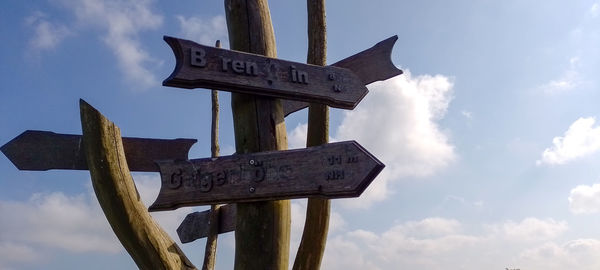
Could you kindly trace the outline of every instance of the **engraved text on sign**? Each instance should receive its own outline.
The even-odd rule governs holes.
[[[161,190],[155,203],[151,206],[149,210],[170,210],[181,206],[283,199],[318,196],[330,198],[358,197],[384,166],[356,142],[348,141],[301,149],[226,156],[213,159],[209,158],[183,161],[157,161],[161,174]]]

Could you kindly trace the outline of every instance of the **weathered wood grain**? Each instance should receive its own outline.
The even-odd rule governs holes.
[[[0,149],[19,170],[43,171],[54,169],[77,170],[88,170],[81,135],[61,134],[47,131],[27,130],[4,145]],[[154,160],[171,159],[187,159],[189,150],[197,140],[193,139],[175,139],[171,140],[161,139],[135,138],[123,137],[122,140],[128,165],[131,171],[159,172]]]
[[[152,218],[141,201],[127,165],[119,128],[107,119],[85,101],[81,100],[80,105],[83,134],[83,146],[92,181],[92,185],[101,207],[109,223],[119,240],[133,259],[139,269],[196,269],[177,245],[168,235]]]
[[[292,270],[307,270],[320,269],[321,263],[325,249],[329,226],[330,210],[330,200],[323,198],[308,198],[305,223],[300,244],[295,259]],[[308,44],[307,62],[311,64],[320,65],[326,65],[327,46],[326,33],[326,23],[325,0],[307,0]],[[307,147],[316,146],[328,143],[329,139],[329,109],[327,105],[313,103],[309,105],[308,119],[307,142]]]
[[[360,78],[349,70],[336,67],[324,67],[283,60],[252,54],[217,48],[198,44],[192,41],[165,36],[165,40],[172,48],[176,57],[177,64],[173,74],[163,82],[163,85],[184,88],[215,88],[242,93],[262,95],[280,98],[322,103],[338,108],[351,109],[369,92]]]
[[[235,239],[235,255],[234,270],[262,270],[269,269],[283,270],[288,268],[289,262],[289,250],[291,218],[290,204],[289,200],[237,204],[237,209]],[[245,153],[287,149],[286,131],[282,108],[278,99],[233,93],[231,99],[236,147],[236,153]],[[276,57],[276,49],[274,33],[271,21],[267,0],[225,0],[225,12],[229,35],[230,49],[263,55],[269,57]]]
[[[182,243],[188,243],[208,236],[209,230],[210,216],[213,212],[213,210],[206,210],[206,211],[190,213],[184,219],[178,228],[177,231],[179,238]],[[236,208],[235,204],[227,204],[219,207],[215,212],[218,219],[218,233],[220,234],[230,232],[235,230]]]
[[[361,79],[365,85],[378,81],[386,80],[395,76],[402,74],[402,70],[397,69],[393,64],[391,60],[391,51],[398,37],[394,36],[378,43],[372,47],[366,50],[332,64],[331,66],[339,67],[349,69]],[[285,116],[308,107],[310,103],[296,100],[282,100]],[[315,18],[320,18],[320,15],[309,16],[309,22]],[[313,45],[318,46],[317,41],[310,41],[309,46]],[[309,61],[312,64],[319,65],[318,63]],[[311,33],[309,29],[309,40]],[[315,39],[320,38],[318,35]]]
[[[215,158],[196,159],[187,161],[157,161],[161,171],[161,189],[156,201],[149,207],[150,211],[171,210],[179,207],[223,203],[247,202],[310,197],[337,198],[355,197],[360,195],[385,166],[355,141],[345,141],[307,148],[282,151],[274,151],[226,156]]]

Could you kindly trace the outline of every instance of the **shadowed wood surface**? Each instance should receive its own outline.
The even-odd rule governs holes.
[[[222,203],[229,203],[312,197],[336,198],[358,197],[385,166],[355,141],[344,141],[307,148],[282,151],[273,151],[245,154],[238,154],[216,158],[195,159],[186,161],[157,161],[161,171],[161,188],[156,201],[149,207],[150,211],[172,210],[184,206],[192,206]]]
[[[19,170],[43,171],[53,169],[78,170],[88,170],[85,153],[82,144],[82,135],[61,134],[47,131],[27,130],[4,145],[0,149]],[[173,159],[188,159],[189,148],[198,140],[192,139],[175,139],[171,140],[163,139],[131,138],[125,136],[122,140],[126,158],[130,171],[159,172],[154,160]]]
[[[293,266],[293,270],[309,270],[320,269],[321,263],[325,248],[328,233],[330,213],[330,200],[323,198],[308,198],[305,223],[301,240]],[[307,0],[308,34],[308,46],[307,61],[310,64],[321,65],[326,65],[327,46],[326,35],[326,23],[325,0]],[[316,103],[312,103],[309,108],[308,119],[307,142],[307,147],[316,146],[328,143],[329,137],[329,110],[328,106]]]
[[[235,233],[236,246],[234,270],[283,270],[288,268],[289,260],[290,220],[290,201],[277,201],[237,204],[236,228]],[[231,99],[236,147],[236,152],[240,154],[245,153],[287,149],[286,129],[281,104],[278,99],[233,93]],[[272,57],[276,57],[276,49],[274,33],[271,21],[267,0],[225,0],[224,4],[231,49]]]
[[[108,221],[117,237],[140,269],[196,269],[172,239],[157,224],[152,218],[141,201],[127,165],[119,128],[87,103],[81,99],[80,104],[83,138],[83,146],[85,150],[87,163],[89,167],[93,187],[101,207]]]
[[[189,40],[165,36],[165,40],[173,50],[177,61],[173,74],[163,82],[163,85],[181,88],[215,88],[242,93],[268,96],[289,99],[323,103],[337,108],[352,109],[369,92],[360,78],[350,70],[331,66],[324,67],[283,60],[202,45]],[[362,59],[361,61],[369,61],[369,59]]]
[[[191,213],[187,215],[178,228],[177,231],[179,238],[182,243],[188,243],[208,236],[210,215],[212,210],[206,210],[204,211]],[[220,234],[235,231],[236,207],[233,203],[220,206],[215,212],[218,217],[218,233]]]
[[[402,74],[402,70],[396,68],[391,60],[391,53],[394,45],[398,37],[394,36],[378,43],[372,47],[366,50],[332,64],[331,66],[339,67],[349,69],[359,77],[365,85],[378,81],[386,80],[395,76]],[[285,116],[308,107],[310,103],[296,100],[282,100]],[[309,55],[311,51],[310,46],[320,46],[317,41],[321,36],[325,40],[325,36],[312,30],[309,30]],[[323,19],[324,23],[324,17],[318,14],[308,15],[310,29],[311,24],[317,25],[321,22],[314,22]],[[321,65],[318,63],[320,55],[326,55],[326,52],[315,52],[314,62],[310,60],[313,56],[309,56],[308,63],[316,65]],[[311,8],[316,12],[320,11],[318,7],[310,7],[315,5],[312,0],[308,0],[309,13]],[[325,65],[326,58],[323,58],[323,65]]]

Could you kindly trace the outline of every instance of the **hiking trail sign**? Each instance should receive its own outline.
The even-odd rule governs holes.
[[[346,141],[301,149],[240,154],[220,157],[189,160],[175,160],[157,161],[161,175],[161,189],[155,202],[149,207],[149,211],[171,210],[184,206],[286,199],[312,197],[337,198],[356,197],[360,195],[385,166],[355,141]]]
[[[47,131],[27,130],[4,145],[0,149],[11,162],[20,170],[43,171],[53,169],[78,170],[88,170],[86,158],[82,144],[82,135],[59,134]],[[131,171],[158,172],[158,167],[153,160],[170,159],[187,159],[189,150],[197,139],[153,139],[122,137],[123,145],[129,169]]]
[[[353,109],[369,91],[365,85],[375,81],[384,80],[402,74],[402,71],[396,68],[391,61],[391,51],[398,36],[394,36],[380,42],[371,48],[347,58],[329,66],[318,66],[266,57],[265,56],[201,45],[192,41],[165,36],[164,40],[169,44],[173,51],[176,59],[176,65],[174,71],[167,79],[163,81],[163,85],[181,88],[204,88],[275,97],[285,99],[319,103],[342,109]]]

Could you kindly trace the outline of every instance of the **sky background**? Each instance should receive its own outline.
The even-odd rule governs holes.
[[[327,0],[328,62],[332,63],[363,50],[392,35],[399,35],[391,60],[406,73],[390,80],[369,85],[370,92],[354,111],[331,109],[331,140],[356,140],[386,164],[386,168],[360,198],[333,201],[330,231],[322,269],[332,270],[375,269],[600,269],[600,139],[600,76],[600,1],[561,1],[557,0],[455,1],[359,1]],[[162,35],[177,36],[211,46],[219,38],[228,47],[223,5],[222,1],[74,0],[6,1],[0,4],[0,144],[4,144],[27,129],[81,134],[78,99],[84,99],[118,125],[123,136],[158,138],[197,138],[199,142],[192,148],[190,159],[210,156],[210,91],[164,87],[160,84],[174,69],[174,58]],[[19,172],[6,157],[0,154],[0,269],[112,269],[135,269],[135,265],[112,232],[95,198],[87,171]],[[270,1],[279,59],[305,62],[307,45],[305,1]],[[234,145],[229,95],[221,91],[220,143],[223,155],[234,153]],[[289,148],[302,148],[305,142],[307,110],[286,117]],[[133,173],[137,186],[146,205],[155,200],[160,184],[158,173]],[[152,214],[175,240],[175,229],[187,214],[207,207],[186,208]],[[232,232],[219,237],[217,269],[233,269],[234,239]],[[303,226],[306,200],[292,200],[292,263]],[[197,267],[201,265],[205,241],[180,245]]]

